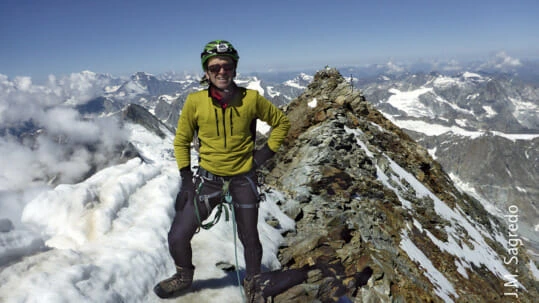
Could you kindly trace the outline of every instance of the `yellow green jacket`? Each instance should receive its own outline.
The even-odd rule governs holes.
[[[179,170],[190,166],[190,145],[196,133],[200,142],[199,155],[199,165],[214,175],[229,176],[245,173],[251,170],[253,164],[254,138],[256,131],[256,122],[257,118],[269,124],[272,128],[267,144],[272,151],[278,151],[290,128],[290,121],[283,112],[262,96],[257,91],[238,87],[239,92],[235,96],[228,104],[227,108],[222,108],[218,103],[214,102],[207,89],[189,94],[185,102],[179,119],[174,142],[174,152]]]

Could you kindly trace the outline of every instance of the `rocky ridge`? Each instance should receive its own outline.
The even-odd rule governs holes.
[[[296,230],[286,235],[287,243],[280,251],[280,260],[285,268],[293,269],[323,261],[341,266],[334,278],[312,274],[306,283],[298,285],[273,298],[273,302],[335,302],[345,297],[358,302],[513,302],[515,294],[521,302],[533,302],[533,298],[538,296],[537,267],[504,223],[488,214],[479,202],[457,189],[438,163],[431,158],[427,151],[370,105],[358,90],[353,90],[337,70],[328,68],[317,73],[305,92],[287,106],[285,110],[293,125],[282,151],[268,164],[265,177],[268,190],[274,189],[286,193],[279,205],[296,223]],[[375,271],[366,286],[359,287],[354,275],[368,266]]]

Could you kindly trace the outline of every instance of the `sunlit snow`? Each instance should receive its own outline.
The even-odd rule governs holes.
[[[425,271],[425,274],[434,285],[436,294],[446,302],[455,302],[451,299],[450,295],[458,298],[458,295],[455,290],[452,284],[432,263],[428,258],[413,242],[408,236],[407,232],[404,232],[401,236],[402,240],[401,241],[400,247],[407,252],[410,257],[415,261],[418,262]]]
[[[393,88],[388,91],[392,94],[388,99],[387,103],[391,104],[392,106],[405,112],[410,116],[415,117],[429,117],[434,115],[431,109],[419,101],[419,97],[424,94],[430,93],[434,90],[431,88],[421,88],[416,90],[410,91],[401,91],[397,89]]]
[[[482,77],[482,76],[476,73],[468,72],[464,72],[462,76],[462,77],[466,78],[470,78],[481,79]]]
[[[491,118],[497,115],[498,113],[491,107],[493,106],[483,106],[483,110],[484,109],[486,113],[486,117],[489,118]]]
[[[260,95],[264,96],[265,91],[261,84],[261,80],[255,77],[254,78],[254,79],[248,81],[242,80],[236,80],[236,82],[238,85],[246,87],[248,89],[250,89],[258,91],[260,94]]]
[[[308,105],[310,108],[315,108],[317,105],[317,99],[315,98],[313,98],[312,101],[309,102]]]
[[[279,91],[275,90],[276,89],[272,86],[267,86],[267,88],[268,96],[272,98],[282,95],[281,94]]]
[[[298,83],[302,80],[306,82],[306,83],[310,83],[313,79],[315,77],[305,74],[306,73],[301,73],[299,76],[294,79],[290,80],[284,82],[284,85],[299,89],[306,89],[307,87],[299,84],[301,83]]]
[[[484,131],[469,131],[457,126],[448,126],[417,120],[396,119],[394,116],[381,111],[387,119],[391,120],[393,123],[401,128],[411,130],[422,133],[428,136],[437,136],[451,132],[455,134],[473,139],[477,138],[483,135],[487,135],[488,133]],[[490,134],[508,139],[512,141],[521,140],[532,140],[539,137],[539,134],[509,134],[496,131],[491,131]]]
[[[271,129],[271,126],[265,122],[261,120],[257,119],[257,125],[256,127],[258,132],[265,135],[268,134]]]

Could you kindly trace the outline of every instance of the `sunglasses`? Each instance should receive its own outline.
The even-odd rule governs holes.
[[[208,71],[212,73],[219,73],[221,69],[222,68],[223,68],[225,72],[229,72],[235,69],[235,65],[231,63],[227,63],[222,65],[218,64],[208,66]]]

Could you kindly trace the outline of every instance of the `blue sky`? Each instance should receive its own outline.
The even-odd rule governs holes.
[[[230,40],[240,52],[240,72],[312,68],[320,68],[326,65],[336,66],[386,62],[390,59],[397,60],[425,58],[450,59],[462,56],[486,56],[502,50],[513,56],[539,56],[539,1],[458,0],[452,1],[387,0],[369,1],[348,0],[322,1],[317,0],[257,1],[146,1],[100,1],[54,0],[50,1],[4,0],[0,14],[0,73],[9,77],[29,76],[35,79],[44,78],[50,74],[60,76],[85,70],[116,75],[126,75],[139,71],[157,74],[166,71],[200,71],[199,55],[205,43],[216,38]]]

